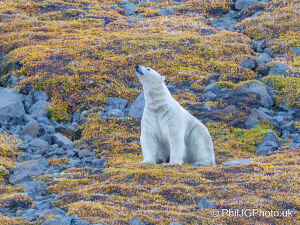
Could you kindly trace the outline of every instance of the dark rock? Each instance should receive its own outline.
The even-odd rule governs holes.
[[[52,139],[50,135],[46,133],[47,134],[42,135],[44,136],[38,137],[41,139],[47,142],[49,146],[50,145],[52,144]]]
[[[258,124],[259,120],[255,117],[250,117],[246,120],[245,124],[245,128],[247,129],[251,129]]]
[[[169,225],[181,225],[181,223],[179,222],[170,222]]]
[[[220,92],[221,90],[219,86],[215,84],[210,84],[203,89],[207,92],[209,92],[210,91],[216,94]]]
[[[32,198],[34,201],[37,197],[41,196],[41,193],[46,187],[47,186],[45,182],[31,181],[26,181],[20,184],[19,183],[19,187],[24,189],[27,191],[25,191],[28,197]]]
[[[274,52],[273,51],[271,48],[265,48],[264,51],[266,53],[270,56],[273,57]]]
[[[108,160],[107,158],[103,158],[101,159],[93,159],[91,165],[92,167],[97,168],[103,168],[105,164]]]
[[[217,28],[217,27],[223,30],[228,30],[226,29],[232,30],[234,29],[234,25],[238,22],[237,19],[238,17],[239,19],[239,13],[238,11],[230,10],[225,16],[218,18],[214,18],[211,23],[211,26]]]
[[[34,208],[39,210],[43,210],[51,208],[51,205],[53,201],[53,199],[49,198],[50,199],[46,199],[41,201],[34,202]]]
[[[34,138],[36,138],[38,136],[39,132],[39,125],[37,121],[36,120],[32,120],[26,124],[23,131],[24,135],[29,135]]]
[[[12,75],[13,76],[10,76],[6,83],[6,86],[9,87],[14,85],[18,82],[18,78],[17,77]]]
[[[36,150],[47,150],[49,146],[48,144],[49,143],[39,138],[35,138],[31,140],[29,144],[31,147],[32,148]]]
[[[14,118],[22,118],[25,116],[25,112],[23,104],[21,99],[18,93],[15,89],[5,89],[1,87],[0,88],[0,120],[7,122],[11,119]]]
[[[256,0],[236,0],[235,5],[235,9],[240,10],[245,10],[249,8],[249,6],[260,3],[260,1]]]
[[[113,108],[108,108],[106,113],[104,113],[102,117],[105,118],[113,117],[118,118],[125,118],[126,116],[125,112],[119,109]]]
[[[290,137],[290,132],[286,130],[283,130],[281,136],[281,138],[285,139]]]
[[[116,97],[108,97],[105,99],[105,103],[113,108],[119,109],[123,109],[127,106],[128,102],[126,99],[124,99]]]
[[[47,101],[41,100],[39,101],[38,101],[32,105],[28,111],[29,113],[30,114],[35,118],[39,116],[47,116],[48,111],[46,109],[47,106],[49,106],[49,103]]]
[[[126,21],[128,25],[135,24],[137,23],[137,20],[133,17],[126,19]]]
[[[132,225],[148,225],[146,223],[141,220],[139,215],[137,215],[133,216],[129,221],[129,224]]]
[[[257,64],[260,66],[262,66],[266,64],[270,61],[271,57],[266,53],[261,53],[260,55],[256,57]]]
[[[76,112],[72,114],[72,122],[78,122],[80,119],[80,114]]]
[[[124,9],[125,10],[125,14],[128,16],[136,14],[135,13],[134,11],[139,7],[133,2],[131,2],[127,0],[123,0],[122,2],[118,2],[117,4],[119,7]]]
[[[160,16],[165,16],[174,15],[174,13],[175,13],[173,8],[171,7],[167,8],[161,9],[156,13]]]
[[[300,148],[300,143],[297,143],[291,142],[289,146],[290,149],[299,148]]]
[[[30,176],[35,176],[39,175],[40,171],[44,169],[48,166],[48,161],[44,159],[40,159],[38,160],[30,160],[22,162],[15,164],[15,166],[13,174],[10,176],[9,181],[10,183],[15,184],[31,180]]]
[[[29,221],[33,221],[38,219],[38,213],[39,211],[35,209],[31,209],[33,208],[26,210],[22,215],[22,217],[27,219]]]
[[[211,101],[215,100],[216,96],[216,94],[215,94],[211,91],[209,91],[201,95],[202,98],[207,101]]]
[[[292,49],[293,54],[297,55],[295,56],[300,56],[300,48],[295,47],[293,48]]]
[[[296,133],[298,134],[294,134],[291,139],[291,141],[296,143],[300,143],[300,134]]]
[[[74,143],[68,138],[59,133],[57,133],[50,136],[52,137],[52,141],[53,143],[59,145],[57,146],[62,147],[66,149],[72,148],[74,145]]]
[[[281,127],[284,123],[284,118],[281,116],[280,115],[273,117],[271,120],[271,121],[275,128],[280,129],[278,128],[282,128]]]
[[[200,209],[207,209],[214,208],[212,209],[217,208],[206,198],[204,197],[200,199],[197,205],[197,208]]]
[[[268,107],[272,106],[274,102],[273,101],[272,97],[268,94],[267,89],[262,85],[260,83],[254,82],[251,81],[251,82],[244,84],[238,87],[238,91],[242,91],[251,92],[256,94],[260,96],[261,98],[261,103],[265,106],[263,107]]]
[[[78,154],[79,158],[81,158],[81,159],[85,157],[89,157],[92,156],[92,152],[88,149],[83,149],[79,151]]]
[[[54,217],[49,219],[42,222],[41,225],[55,225],[53,224],[58,225],[71,225],[71,221],[72,221],[70,216],[57,216],[59,217]]]
[[[249,158],[251,159],[243,159],[233,160],[227,161],[222,163],[223,166],[240,165],[244,165],[249,163],[252,162],[253,159]]]
[[[144,96],[144,92],[141,92],[137,97],[130,107],[129,110],[129,114],[128,114],[130,117],[139,119],[142,118],[143,113],[144,111],[145,103]]]
[[[278,144],[273,141],[263,141],[262,144],[260,144],[255,152],[258,156],[262,156],[266,155],[270,152],[272,152],[278,148]]]
[[[297,131],[296,127],[295,122],[289,122],[285,124],[281,127],[282,130],[286,130],[290,132],[291,133],[295,133]]]
[[[268,133],[264,135],[264,139],[263,142],[266,141],[272,141],[276,143],[278,143],[277,137],[276,137],[274,133]]]
[[[41,101],[47,101],[48,99],[48,98],[47,94],[41,91],[38,91],[34,92],[33,98],[34,102]]]
[[[290,70],[291,69],[287,66],[277,62],[275,62],[273,66],[269,72],[268,75],[281,75],[286,76]]]
[[[246,58],[242,60],[241,59],[240,65],[245,68],[250,69],[254,69],[256,65],[254,60],[252,59]]]

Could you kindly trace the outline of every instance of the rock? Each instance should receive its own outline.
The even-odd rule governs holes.
[[[268,154],[270,152],[272,152],[278,148],[278,144],[273,141],[263,141],[263,143],[259,145],[259,146],[255,152],[258,156],[264,156]]]
[[[295,133],[297,131],[296,126],[294,121],[290,122],[289,122],[285,124],[281,127],[282,130],[286,130],[290,132],[291,133]]]
[[[133,118],[138,119],[142,118],[142,116],[144,111],[145,103],[144,94],[142,91],[137,97],[130,107],[129,109],[129,113],[128,115]]]
[[[290,137],[290,132],[286,130],[283,130],[281,136],[281,138],[285,139]]]
[[[235,5],[235,9],[240,10],[245,10],[249,8],[249,6],[260,3],[258,0],[236,0]]]
[[[41,193],[46,187],[47,186],[45,182],[31,181],[26,181],[20,184],[19,183],[19,187],[24,189],[27,191],[25,191],[28,197],[32,198],[34,200],[38,197],[42,196],[41,195]]]
[[[238,11],[230,10],[224,17],[216,18],[213,19],[211,23],[211,26],[217,28],[217,27],[221,29],[222,30],[228,30],[226,29],[232,30],[234,29],[234,25],[238,22],[237,19],[238,17],[239,19],[239,13]]]
[[[292,48],[293,55],[294,53],[296,56],[300,56],[300,48],[296,47]]]
[[[214,208],[212,209],[216,208],[207,198],[203,197],[204,198],[201,198],[197,205],[197,208],[200,209],[207,209]]]
[[[24,135],[28,135],[34,138],[36,138],[38,136],[39,132],[39,125],[37,121],[35,120],[31,120],[33,121],[29,121],[25,126],[23,131]]]
[[[88,111],[85,110],[81,112],[80,116],[80,120],[81,120],[87,115]]]
[[[269,72],[268,75],[281,75],[286,76],[290,70],[291,69],[287,66],[277,62],[275,62],[273,66]]]
[[[155,188],[152,188],[150,192],[153,193],[159,193],[160,192],[159,189],[158,189],[154,187]]]
[[[47,150],[49,146],[48,144],[49,143],[39,138],[35,138],[31,140],[29,144],[30,146],[36,150]]]
[[[123,0],[122,2],[118,2],[117,4],[119,7],[124,9],[125,10],[125,14],[128,16],[136,14],[133,12],[139,7],[136,4],[127,0]]]
[[[92,156],[92,152],[88,149],[83,149],[79,151],[78,154],[79,158],[81,159],[85,157],[89,157]]]
[[[51,208],[51,205],[53,201],[54,200],[50,198],[48,199],[47,199],[39,201],[34,202],[34,208],[39,210],[43,210]]]
[[[245,128],[247,129],[251,129],[258,124],[259,120],[255,117],[251,117],[247,118],[247,119],[245,123]]]
[[[74,145],[74,143],[68,138],[59,133],[56,133],[51,136],[52,140],[53,143],[58,145],[59,147],[63,147],[64,149],[68,149],[73,147]]]
[[[10,183],[15,184],[31,180],[30,176],[35,176],[39,175],[40,171],[46,168],[49,165],[47,165],[48,161],[46,160],[47,162],[45,162],[45,159],[38,159],[36,160],[30,160],[22,162],[15,164],[15,166],[13,174],[10,176],[9,181]]]
[[[255,66],[255,61],[249,58],[244,58],[246,59],[241,60],[240,65],[245,68],[250,69],[254,69],[256,65]]]
[[[294,134],[291,139],[291,141],[296,143],[300,143],[300,134],[296,133],[298,134]]]
[[[48,99],[48,98],[47,94],[41,91],[38,91],[34,92],[33,98],[34,102],[41,101],[47,101]]]
[[[272,123],[274,127],[278,129],[281,128],[281,127],[284,123],[284,118],[282,116],[278,115],[279,116],[276,116],[271,119],[271,123]]]
[[[15,118],[22,118],[25,116],[25,112],[23,104],[21,99],[18,93],[15,89],[5,89],[1,87],[0,88],[0,121],[8,122],[10,119]]]
[[[271,48],[265,48],[264,51],[266,53],[270,56],[273,57],[274,52],[273,51]]]
[[[49,134],[45,134],[39,138],[47,142],[49,146],[50,145],[52,144],[52,139],[50,135]]]
[[[181,225],[181,223],[179,222],[170,222],[169,225]]]
[[[201,95],[202,98],[207,101],[211,101],[215,100],[216,96],[216,94],[215,94],[211,91],[209,91]]]
[[[216,94],[220,92],[221,90],[219,86],[213,83],[214,84],[210,84],[203,89],[207,92],[209,92],[210,91]]]
[[[41,225],[55,225],[53,224],[58,225],[71,225],[71,217],[69,216],[57,216],[59,217],[54,217],[49,219],[42,222]]]
[[[33,208],[26,210],[22,215],[22,217],[27,219],[28,221],[32,221],[38,219],[38,211],[35,209],[31,209]]]
[[[45,108],[49,106],[49,103],[47,101],[42,100],[38,101],[32,105],[28,111],[28,113],[32,115],[34,118],[40,116],[47,116],[48,111],[46,110],[47,109]]]
[[[80,119],[80,114],[76,112],[72,114],[72,122],[78,122]]]
[[[270,107],[274,104],[272,97],[268,94],[267,90],[262,84],[255,82],[251,81],[251,82],[243,84],[244,85],[239,86],[237,90],[239,91],[243,91],[250,92],[254,93],[260,96],[261,98],[261,102],[264,106],[265,107],[269,108]]]
[[[10,76],[6,83],[7,88],[8,87],[12,86],[18,82],[18,78],[17,77],[12,75],[13,76]]]
[[[107,158],[103,158],[101,159],[93,159],[91,163],[91,167],[98,168],[103,168],[105,164],[108,160]]]
[[[211,109],[211,105],[210,107],[209,103],[205,103],[203,104],[202,105],[203,109],[207,111],[210,111]]]
[[[119,109],[123,109],[127,106],[128,102],[126,99],[124,99],[116,97],[108,97],[105,99],[105,103],[113,108]]]
[[[264,139],[263,142],[266,141],[272,141],[276,143],[278,143],[277,137],[276,137],[274,133],[268,133],[264,135]]]
[[[244,165],[249,163],[252,162],[253,159],[249,158],[251,159],[243,159],[233,160],[227,161],[222,163],[223,166],[240,165]]]
[[[125,118],[126,116],[125,112],[119,109],[113,108],[108,108],[106,113],[103,114],[103,118],[115,117],[116,118]]]
[[[133,17],[126,19],[126,23],[129,25],[138,23],[137,22],[137,20]]]
[[[173,8],[171,7],[167,8],[161,9],[156,13],[160,16],[165,16],[174,15],[174,13],[175,13]]]
[[[262,66],[266,64],[270,61],[271,57],[266,53],[261,53],[260,55],[256,57],[257,64],[260,66]]]
[[[289,146],[289,149],[300,148],[300,143],[297,143],[291,142]]]
[[[145,222],[141,221],[139,217],[141,216],[138,215],[136,215],[132,217],[129,221],[129,225],[147,225]]]

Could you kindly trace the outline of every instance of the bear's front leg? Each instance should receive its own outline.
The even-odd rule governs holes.
[[[170,164],[176,164],[181,165],[184,163],[185,151],[185,145],[184,140],[180,140],[183,139],[176,135],[175,137],[170,139]]]
[[[140,137],[141,142],[141,146],[142,150],[143,160],[141,163],[152,164],[156,164],[156,155],[159,147],[157,142],[157,138],[152,134],[149,134],[149,132],[143,132],[143,129],[141,133],[141,139]]]

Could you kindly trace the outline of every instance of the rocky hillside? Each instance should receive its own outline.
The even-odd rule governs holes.
[[[175,1],[153,0],[130,1],[122,0],[6,0],[0,2],[0,88],[0,224],[84,225],[91,224],[168,224],[299,224],[300,118],[300,2],[295,0],[179,0]],[[166,77],[166,83],[174,98],[207,126],[212,136],[216,155],[217,165],[209,167],[194,165],[172,166],[167,164],[155,165],[138,164],[142,159],[139,141],[141,118],[144,106],[143,91],[133,70],[137,64],[151,67]],[[263,211],[290,211],[292,216],[235,216],[221,213],[222,211],[238,209],[257,209]],[[211,213],[218,209],[219,215]]]

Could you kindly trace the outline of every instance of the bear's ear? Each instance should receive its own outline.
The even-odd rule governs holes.
[[[161,81],[165,81],[165,77],[163,76],[160,77]]]

